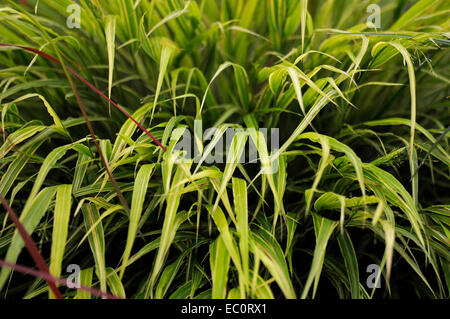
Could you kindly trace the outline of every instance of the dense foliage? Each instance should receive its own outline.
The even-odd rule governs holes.
[[[72,1],[66,0],[3,1],[0,8],[0,43],[31,47],[55,58],[13,46],[0,46],[0,101],[2,142],[0,148],[0,193],[25,226],[49,265],[51,275],[67,278],[67,265],[81,266],[81,283],[126,298],[448,298],[450,294],[450,246],[449,153],[450,2],[445,0],[201,0],[79,0],[81,28],[69,27]],[[280,149],[271,152],[270,143],[244,130],[234,136],[227,164],[177,160],[175,147],[185,129],[194,132],[194,120],[201,120],[204,128],[219,128],[208,141],[193,140],[192,144],[204,159],[227,128],[279,128]],[[0,274],[1,298],[53,298],[45,280],[2,268]],[[0,211],[0,259],[31,267],[35,266],[5,208]],[[258,140],[258,163],[238,163],[244,143]],[[376,30],[366,23],[369,4],[380,5],[381,26]],[[163,144],[163,149],[104,97],[110,97]],[[368,287],[371,264],[380,266],[379,289]],[[89,298],[88,292],[60,287],[65,298]],[[277,162],[278,172],[268,175],[261,167]],[[106,96],[102,96],[70,72],[74,71]]]

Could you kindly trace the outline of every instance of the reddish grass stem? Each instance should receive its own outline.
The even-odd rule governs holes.
[[[26,5],[31,6],[30,3],[29,3],[25,0],[18,0],[21,2]]]
[[[49,282],[57,283],[61,285],[68,286],[67,280],[61,278],[55,277],[50,274],[35,270],[18,264],[10,263],[0,259],[0,266],[5,267],[11,268],[13,270],[19,271],[26,274],[29,274],[36,277],[41,278]],[[80,284],[76,289],[88,292],[93,295],[104,298],[113,299],[124,299],[108,293],[86,286]]]
[[[27,249],[41,272],[50,275],[49,269],[44,259],[40,253],[36,245],[22,223],[20,221],[15,213],[4,198],[0,194],[0,200],[23,240]],[[55,284],[55,282],[47,280],[47,283],[54,294],[59,300],[63,298],[61,293]]]

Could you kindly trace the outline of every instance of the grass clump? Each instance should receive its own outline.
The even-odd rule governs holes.
[[[448,128],[449,124],[449,2],[444,0],[395,1],[269,0],[150,0],[70,1],[30,0],[22,2],[8,0],[0,6],[0,95],[2,144],[0,148],[0,195],[18,216],[47,262],[52,276],[66,278],[68,265],[79,265],[81,284],[125,298],[448,298],[450,294],[450,225]],[[236,134],[226,152],[228,163],[177,161],[174,151],[185,131],[198,131],[198,120],[204,128],[219,128],[207,141],[191,140],[201,159],[221,153],[213,148],[228,128],[248,129]],[[44,278],[14,274],[5,265],[0,272],[0,292],[7,298],[55,298]],[[0,260],[35,267],[24,249],[24,243],[5,209],[0,212]],[[260,128],[279,128],[279,150],[274,150],[256,132]],[[258,141],[258,162],[240,163],[239,158],[249,140]],[[370,3],[380,6],[381,26],[374,31],[366,22]],[[94,298],[90,291],[60,288],[64,298]],[[378,289],[370,284],[372,264],[379,266]],[[261,168],[275,162],[279,166],[273,175]],[[74,27],[79,9],[80,28]]]

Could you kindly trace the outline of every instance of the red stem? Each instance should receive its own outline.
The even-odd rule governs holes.
[[[0,194],[0,200],[4,207],[17,229],[24,242],[27,249],[41,272],[46,273],[50,275],[49,269],[44,259],[40,253],[36,245],[22,223],[20,221],[15,213],[4,198]],[[63,298],[61,293],[57,287],[54,282],[47,280],[47,283],[54,294],[59,300]]]
[[[25,0],[18,0],[21,2],[26,5],[31,6],[30,3],[29,3]]]
[[[42,272],[20,265],[12,263],[7,262],[0,259],[0,266],[5,267],[11,268],[11,269],[19,271],[23,273],[28,274],[44,279],[49,282],[57,283],[61,285],[68,286],[67,280],[61,278],[55,277],[47,273]],[[124,299],[108,293],[86,286],[80,284],[77,289],[88,292],[93,295],[100,297],[104,297],[110,299]]]

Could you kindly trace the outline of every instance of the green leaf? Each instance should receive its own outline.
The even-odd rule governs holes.
[[[120,270],[120,274],[119,278],[122,279],[131,251],[136,235],[140,218],[141,218],[142,211],[145,198],[147,191],[149,180],[152,172],[154,168],[154,164],[146,164],[140,168],[136,177],[133,190],[131,210],[130,211],[128,233],[127,240],[124,253],[122,259],[122,265]]]
[[[316,292],[320,277],[325,257],[326,249],[328,241],[334,230],[337,225],[337,222],[328,219],[320,216],[316,214],[313,214],[314,227],[316,239],[316,246],[314,250],[313,260],[311,266],[305,285],[302,292],[301,297],[303,299],[307,298],[311,286],[314,281],[314,286],[312,296],[314,298]]]
[[[439,0],[419,0],[405,13],[394,23],[390,29],[391,30],[400,30],[406,26],[409,23],[415,19],[421,16],[428,10],[430,6],[434,5],[438,2],[442,2]]]
[[[81,270],[79,275],[80,277],[80,285],[87,286],[85,287],[90,287],[92,283],[93,273],[93,267],[92,267],[85,269]],[[89,292],[81,290],[77,290],[76,294],[75,299],[91,299],[91,295]]]
[[[353,299],[361,299],[360,290],[359,273],[357,257],[350,237],[346,229],[339,237],[338,235],[338,240],[340,249],[345,262],[346,267],[351,290],[351,295]]]
[[[113,268],[109,267],[106,268],[107,279],[107,283],[113,295],[114,295],[121,298],[126,298],[125,290],[119,277]]]
[[[115,37],[116,21],[116,17],[109,15],[105,19],[105,34],[107,47],[108,57],[108,97],[111,98],[111,94],[113,78],[114,70],[115,48]],[[110,103],[109,104],[109,111],[111,115]]]
[[[249,226],[248,217],[247,194],[247,185],[245,181],[241,179],[233,178],[232,182],[233,190],[234,204],[237,222],[237,230],[239,238],[239,246],[242,259],[243,270],[244,276],[244,282],[248,284],[249,278]]]
[[[57,190],[54,218],[53,226],[52,239],[51,253],[49,270],[52,275],[59,278],[61,274],[61,267],[64,255],[64,250],[65,250],[68,231],[71,208],[71,201],[72,185],[58,185]],[[55,299],[55,296],[50,291],[50,297]]]
[[[226,246],[223,240],[223,235],[220,235],[210,246],[210,264],[211,268],[212,290],[212,299],[223,299],[226,297],[227,285],[229,269],[230,259],[230,255]]]
[[[296,294],[291,281],[284,254],[278,242],[269,233],[264,230],[262,230],[256,233],[252,231],[251,238],[252,251],[263,263],[277,283],[286,298],[291,299],[296,299]]]
[[[106,293],[106,281],[107,275],[105,261],[105,242],[103,226],[101,222],[100,222],[89,235],[88,238],[91,249],[95,262],[95,267],[97,275],[100,281],[100,289]],[[94,204],[84,204],[82,207],[83,216],[86,230],[89,230],[96,222],[100,217],[99,212],[97,208]]]

